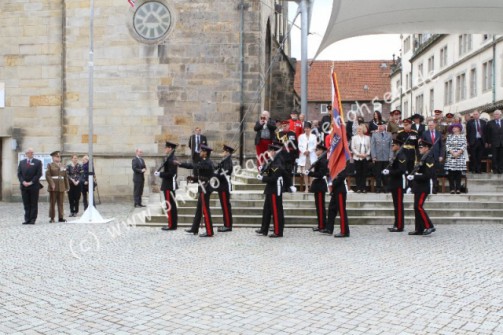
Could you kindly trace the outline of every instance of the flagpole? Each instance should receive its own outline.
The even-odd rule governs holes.
[[[308,17],[307,0],[301,0],[299,6],[301,14],[301,114],[307,118],[307,103],[308,93],[307,95],[308,87],[307,79],[308,71],[308,65],[307,61],[308,53],[308,30],[309,28]]]
[[[97,210],[94,205],[94,174],[93,147],[93,122],[94,78],[94,0],[90,0],[90,38],[89,57],[88,70],[89,74],[88,83],[88,94],[89,98],[88,117],[88,151],[89,159],[88,172],[89,170],[88,183],[89,205],[80,219],[75,222],[82,223],[106,223],[115,219],[104,219]]]

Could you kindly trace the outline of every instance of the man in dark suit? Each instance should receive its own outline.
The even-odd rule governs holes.
[[[25,153],[27,157],[19,163],[17,176],[19,180],[25,214],[23,224],[35,224],[38,213],[38,202],[41,185],[39,181],[42,175],[42,164],[40,160],[33,158],[33,148],[28,148]]]
[[[191,150],[191,154],[193,163],[195,164],[201,160],[199,153],[200,153],[201,145],[207,145],[207,140],[206,136],[202,135],[201,132],[201,128],[197,127],[196,127],[194,131],[194,135],[192,135],[189,139],[189,141],[188,145]]]
[[[159,176],[162,180],[161,188],[160,189],[163,193],[165,198],[167,219],[168,221],[168,225],[161,228],[163,230],[177,230],[177,222],[178,216],[177,211],[176,196],[177,182],[176,182],[178,166],[173,162],[176,160],[175,151],[177,144],[170,142],[165,142],[165,153],[167,156],[166,160],[161,168],[153,174]]]
[[[493,119],[487,123],[486,128],[485,137],[486,147],[491,148],[492,158],[492,167],[493,173],[502,174],[503,172],[503,122],[501,119],[502,110],[495,110],[493,113]]]
[[[468,146],[468,150],[470,157],[470,171],[477,173],[482,173],[481,164],[482,156],[484,151],[485,145],[484,137],[486,124],[487,124],[485,120],[480,120],[480,114],[478,110],[475,110],[472,114],[472,118],[467,122],[466,129],[466,134]]]
[[[442,138],[442,133],[437,129],[437,125],[435,120],[430,120],[427,125],[428,127],[423,133],[421,139],[433,144],[432,151],[432,156],[434,160],[435,164],[435,169],[436,173],[433,179],[433,192],[435,195],[438,191],[438,180],[436,176],[440,171],[443,171],[442,166],[444,159],[444,144]]]
[[[146,171],[146,166],[144,161],[142,157],[143,152],[140,148],[136,148],[136,156],[132,160],[132,168],[134,172],[133,176],[134,192],[134,207],[146,207],[141,203],[142,197],[144,186],[145,179],[144,175]]]

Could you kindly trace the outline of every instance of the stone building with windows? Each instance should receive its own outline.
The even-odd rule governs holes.
[[[476,109],[489,113],[503,106],[503,36],[498,35],[468,34],[447,35],[433,34],[402,35],[402,54],[391,75],[391,90],[393,95],[392,108],[401,109],[404,117],[417,113],[427,116],[432,115],[433,110],[440,109],[445,112],[467,114]]]
[[[351,110],[368,121],[372,119],[374,111],[380,111],[383,115],[384,119],[388,120],[390,109],[389,99],[390,76],[392,61],[388,60],[372,60],[370,61],[315,61],[310,65],[308,75],[308,110],[306,119],[309,120],[321,119],[324,115],[328,113],[327,106],[331,103],[332,95],[331,72],[333,67],[337,75],[342,105],[345,115]],[[298,67],[296,72],[295,83],[295,90],[300,96],[300,68]]]
[[[282,6],[275,0],[220,1],[210,0],[191,1],[179,0],[136,0],[134,8],[123,1],[94,1],[94,84],[93,97],[95,166],[101,196],[107,198],[132,197],[132,179],[131,160],[137,147],[142,148],[149,168],[148,184],[156,183],[152,173],[162,162],[163,143],[167,140],[181,144],[176,154],[185,159],[188,139],[196,125],[201,127],[211,146],[218,149],[225,143],[242,149],[243,157],[254,152],[253,125],[263,108],[278,114],[291,110],[294,102],[293,84],[295,67],[289,56],[287,6]],[[72,154],[84,155],[88,152],[89,69],[91,8],[89,0],[29,0],[25,1],[5,0],[0,2],[0,146],[1,166],[0,193],[3,200],[18,199],[20,194],[16,173],[19,156],[30,146],[39,154],[47,154],[55,150],[61,150],[65,161]],[[241,120],[244,128],[243,141],[240,135]]]

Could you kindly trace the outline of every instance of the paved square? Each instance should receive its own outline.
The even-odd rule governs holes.
[[[123,224],[132,212],[131,204],[107,204],[97,207],[104,217],[115,217],[117,221],[107,224],[46,223],[47,204],[40,204],[39,223],[34,226],[22,226],[22,203],[0,203],[0,334],[301,334],[503,334],[503,225],[458,226],[437,224],[437,232],[428,237],[388,233],[384,226],[351,226],[351,238],[342,240],[320,235],[307,229],[285,229],[285,238],[279,239],[255,236],[252,229],[237,229],[230,233],[216,233],[214,238],[201,238],[179,231],[165,232],[158,229],[129,227]]]

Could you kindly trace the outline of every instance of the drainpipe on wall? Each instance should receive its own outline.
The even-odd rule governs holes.
[[[410,91],[411,89],[410,96],[410,115],[408,116],[412,116],[413,97],[413,63],[414,62],[411,62],[410,82]]]
[[[66,97],[66,19],[67,21],[66,13],[66,9],[65,0],[61,1],[62,14],[61,45],[62,43],[61,60],[61,94],[60,117],[60,137],[61,149],[63,153],[65,152],[64,145],[64,112]]]
[[[494,34],[493,36],[492,48],[493,50],[493,55],[492,70],[491,68],[492,74],[492,99],[493,105],[496,101],[496,39]]]
[[[240,67],[240,127],[240,135],[239,162],[240,166],[243,167],[244,157],[244,0],[241,0],[240,5]]]

